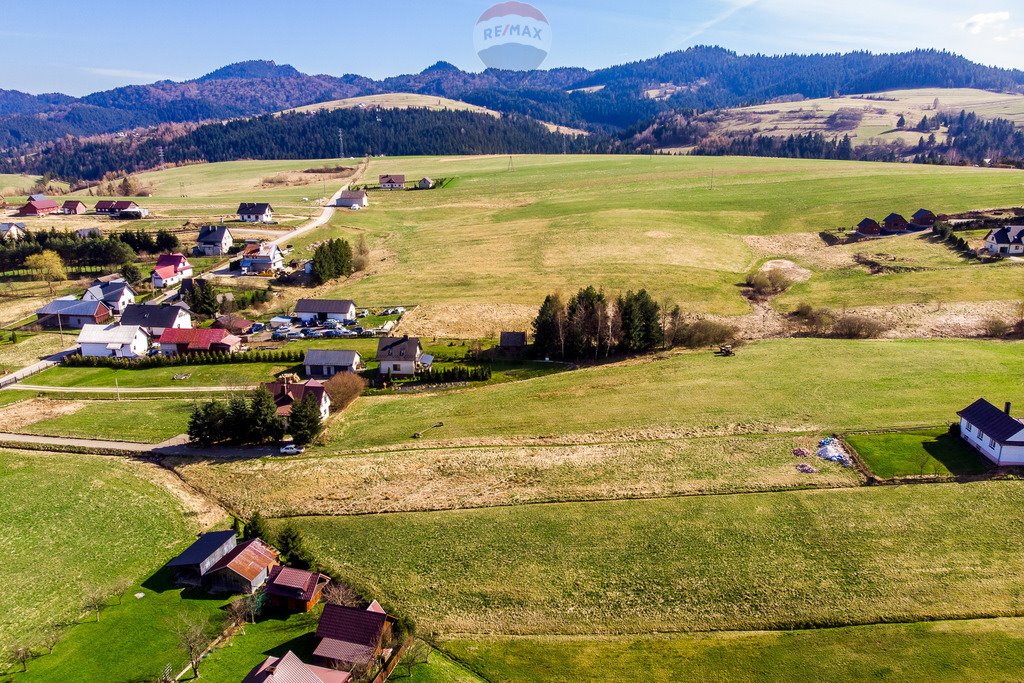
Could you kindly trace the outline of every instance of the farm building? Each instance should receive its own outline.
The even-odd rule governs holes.
[[[96,325],[88,324],[83,327],[77,339],[81,355],[88,357],[102,357],[135,358],[145,356],[149,349],[149,338],[139,326],[111,325]]]
[[[121,315],[128,306],[136,302],[136,293],[128,283],[122,280],[107,283],[97,282],[87,289],[83,297],[83,301],[99,301],[104,303],[114,315]]]
[[[419,181],[417,185],[420,190],[429,190],[435,188],[435,183],[432,179],[428,177],[424,177]]]
[[[1005,255],[1014,254],[1020,254],[1024,253],[1024,226],[1005,226],[1001,228],[990,230],[985,239],[985,244],[984,249],[992,254],[1001,254]]]
[[[139,325],[150,337],[159,338],[167,329],[192,328],[191,315],[188,310],[178,306],[163,304],[130,304],[125,308],[120,320],[121,325]]]
[[[938,217],[931,211],[923,208],[915,212],[911,218],[911,224],[917,227],[924,228],[929,228],[935,225]]]
[[[343,191],[336,202],[336,206],[345,208],[349,208],[356,206],[363,208],[367,207],[369,204],[368,194],[364,191]]]
[[[527,332],[501,332],[499,340],[499,346],[502,350],[520,352],[524,351],[527,345]]]
[[[162,355],[180,355],[203,352],[234,353],[238,351],[241,345],[241,339],[224,329],[206,328],[170,328],[163,331],[158,340]]]
[[[997,466],[1015,466],[1024,465],[1024,422],[1011,416],[1011,404],[1006,402],[1004,411],[984,399],[980,399],[957,414],[960,418],[960,437]]]
[[[24,223],[12,223],[7,222],[3,223],[0,223],[0,239],[5,240],[13,240],[20,239],[26,236],[26,227]]]
[[[320,601],[323,590],[331,580],[323,574],[297,569],[278,566],[272,569],[266,588],[266,592],[271,606],[282,611],[295,612],[309,612]]]
[[[364,367],[359,352],[348,350],[311,349],[306,352],[304,360],[305,373],[308,378],[326,379],[343,372],[356,372]]]
[[[884,219],[882,228],[887,232],[894,233],[903,232],[907,230],[909,226],[908,221],[901,215],[897,213],[892,213]]]
[[[255,324],[254,322],[236,314],[226,314],[217,317],[212,325],[214,328],[226,330],[232,334],[239,335],[245,334]]]
[[[381,189],[388,190],[404,190],[406,186],[406,177],[403,175],[379,175],[379,182]]]
[[[863,235],[870,236],[877,236],[881,234],[881,225],[873,219],[869,218],[864,218],[857,226],[857,232]]]
[[[270,656],[255,668],[243,679],[243,683],[350,683],[352,679],[352,673],[305,664],[293,652],[288,651],[281,658]]]
[[[204,225],[200,229],[197,241],[197,245],[194,250],[196,255],[215,256],[222,256],[228,254],[233,243],[233,238],[229,230],[226,226]]]
[[[260,223],[271,223],[273,220],[273,207],[268,203],[245,202],[240,204],[237,212],[238,220],[243,222]]]
[[[95,301],[79,300],[72,296],[56,299],[37,311],[38,323],[41,327],[49,329],[80,329],[87,325],[97,325],[106,321],[112,316],[109,308],[101,302]]]
[[[41,216],[51,214],[59,211],[59,206],[56,201],[49,199],[31,200],[19,209],[19,215],[28,216]]]
[[[315,634],[320,640],[314,652],[314,656],[318,657],[334,668],[347,668],[369,664],[380,654],[385,640],[389,639],[392,627],[391,620],[375,601],[367,610],[332,604],[325,605]]]
[[[340,322],[353,321],[357,319],[356,305],[352,300],[346,300],[300,299],[295,305],[295,315],[304,322],[323,322],[327,320],[332,320]]]
[[[183,278],[193,277],[193,267],[182,253],[160,254],[152,275],[152,284],[155,289],[161,289],[179,284]]]
[[[241,269],[244,274],[258,274],[266,272],[274,272],[284,268],[284,257],[277,245],[265,242],[249,242],[242,251],[241,262]]]
[[[129,208],[118,211],[111,216],[112,218],[122,220],[138,220],[146,218],[149,214],[149,210],[141,207],[136,207],[134,208]]]
[[[419,339],[406,336],[401,338],[384,337],[379,339],[376,358],[380,363],[380,371],[382,375],[391,375],[395,377],[413,377],[420,368],[423,351]]]
[[[94,207],[95,213],[102,214],[109,214],[114,213],[114,205],[117,203],[113,200],[98,200]]]
[[[138,204],[131,200],[98,200],[94,208],[94,212],[99,214],[114,215],[124,211],[140,208]]]
[[[278,553],[259,539],[251,539],[235,546],[212,566],[206,574],[209,584],[209,591],[216,593],[233,593],[252,594],[262,587],[269,577],[271,570],[278,565]]]
[[[322,383],[313,379],[302,382],[291,381],[287,379],[263,384],[273,397],[276,405],[278,415],[286,418],[290,416],[294,404],[304,400],[308,396],[312,395],[319,405],[321,418],[326,420],[329,416],[331,400]]]
[[[166,565],[174,570],[174,579],[176,584],[188,586],[202,586],[207,575],[216,564],[237,546],[235,531],[227,530],[201,534],[198,539],[179,555]]]
[[[77,215],[86,213],[87,207],[85,203],[79,200],[68,200],[63,203],[61,209],[62,213],[68,215]]]

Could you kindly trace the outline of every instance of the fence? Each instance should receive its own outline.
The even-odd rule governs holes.
[[[10,386],[51,367],[57,365],[57,362],[46,360],[15,372],[0,378],[0,389]]]

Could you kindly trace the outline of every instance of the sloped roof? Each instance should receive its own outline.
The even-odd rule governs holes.
[[[39,210],[57,209],[59,206],[56,201],[49,199],[45,199],[43,200],[35,200],[29,201],[26,205],[22,207],[22,212],[30,207]]]
[[[871,218],[866,217],[858,224],[858,228],[873,227],[880,227],[877,221]]]
[[[201,244],[220,245],[226,235],[230,240],[230,232],[227,226],[204,225],[200,227],[199,237],[197,241]]]
[[[378,348],[376,356],[377,360],[416,360],[418,351],[422,348],[418,338],[412,337],[395,338],[387,337],[379,338],[378,344]]]
[[[167,327],[159,338],[159,344],[178,345],[186,344],[190,350],[209,350],[213,344],[221,344],[232,346],[239,344],[241,340],[224,329],[220,328],[177,328]]]
[[[238,330],[243,331],[253,326],[254,322],[236,314],[226,314],[217,317],[213,326],[229,330]]]
[[[184,551],[167,564],[171,567],[197,565],[201,563],[227,544],[235,542],[235,532],[230,530],[204,533]]]
[[[96,284],[91,287],[86,291],[98,299],[105,302],[114,302],[119,301],[125,290],[129,290],[133,296],[135,292],[127,282],[121,281],[119,282],[115,281]]]
[[[5,234],[12,229],[16,228],[22,230],[26,229],[26,223],[4,222],[0,222],[0,234]]]
[[[98,200],[94,208],[98,211],[104,210],[108,210],[114,208],[116,202],[113,200]]]
[[[263,384],[274,398],[278,415],[289,416],[294,403],[304,400],[307,395],[313,395],[318,404],[322,403],[326,391],[323,384],[316,380],[309,380],[304,382],[294,383],[296,382],[278,381]]]
[[[180,315],[188,313],[177,307],[164,304],[159,305],[131,304],[125,308],[121,318],[121,325],[139,325],[145,327],[170,328],[174,325]]]
[[[499,345],[504,348],[517,348],[526,346],[527,342],[527,334],[524,332],[502,332],[501,331]]]
[[[237,214],[242,215],[261,215],[269,211],[273,211],[272,206],[268,203],[243,202],[239,206]]]
[[[884,223],[901,222],[906,222],[906,219],[900,214],[896,213],[892,213],[884,219]]]
[[[936,215],[932,211],[922,208],[913,214],[912,218],[916,220],[927,219],[935,219]]]
[[[278,553],[258,539],[252,539],[238,545],[218,561],[209,571],[213,572],[227,569],[251,582],[257,578],[262,572],[267,571],[277,562]]]
[[[350,350],[310,349],[305,353],[304,365],[315,365],[341,367],[345,367],[354,366],[359,358],[358,352]]]
[[[331,639],[343,642],[375,648],[379,645],[387,615],[382,612],[356,608],[333,604],[326,604],[320,619],[316,633],[317,637]]]
[[[277,566],[272,571],[266,589],[267,593],[293,599],[299,599],[303,601],[310,601],[315,594],[317,588],[321,583],[325,584],[330,580],[322,574],[293,568]]]
[[[183,254],[179,253],[160,254],[156,263],[156,269],[168,267],[173,267],[176,271],[191,268],[191,265]]]
[[[379,180],[380,184],[384,184],[405,183],[406,176],[404,175],[391,174],[393,175],[383,175],[379,176]]]
[[[999,442],[1004,443],[1024,429],[1024,423],[1012,417],[984,399],[980,399],[957,414],[976,427],[987,436],[992,438]]]
[[[337,671],[303,663],[293,652],[288,651],[282,658],[269,657],[246,676],[242,683],[348,683],[353,678],[349,672]]]
[[[74,208],[80,205],[85,206],[84,202],[80,200],[67,200],[63,203],[62,208]]]
[[[1016,244],[1024,244],[1024,226],[1004,226],[1002,228],[991,230],[986,237],[986,241],[993,241],[998,244],[1003,244],[1007,245]]]
[[[342,314],[347,313],[356,307],[355,303],[350,300],[305,299],[301,299],[296,302],[295,309],[296,313],[331,314],[329,313]]]
[[[109,310],[102,302],[96,301],[85,301],[69,298],[66,299],[62,298],[51,302],[37,310],[37,315],[41,316],[61,314],[65,315],[92,316],[105,314],[109,314]]]
[[[78,344],[115,344],[119,346],[129,344],[133,342],[141,330],[140,326],[108,325],[102,325],[88,324],[83,327],[77,339]]]

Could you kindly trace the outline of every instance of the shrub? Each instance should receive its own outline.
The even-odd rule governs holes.
[[[869,339],[879,337],[886,329],[884,325],[873,319],[858,315],[845,315],[837,319],[831,330],[836,337],[848,339]]]
[[[366,380],[354,373],[344,372],[336,375],[328,380],[325,384],[325,388],[331,400],[332,411],[341,412],[363,393],[367,385]]]
[[[763,271],[749,274],[746,279],[746,284],[753,292],[759,296],[767,296],[780,294],[785,291],[791,286],[792,282],[788,276],[782,271],[775,269],[776,270]]]
[[[816,308],[807,303],[801,303],[793,313],[793,316],[799,319],[805,325],[814,332],[818,334],[822,334],[828,331],[836,322],[836,314],[830,309],[824,307]]]
[[[674,343],[689,348],[699,348],[729,343],[736,339],[738,331],[736,327],[723,323],[711,320],[699,320],[692,323],[680,325],[675,332]]]
[[[992,338],[1002,338],[1007,336],[1011,329],[1011,325],[1002,319],[993,317],[986,320],[983,322],[984,336]]]

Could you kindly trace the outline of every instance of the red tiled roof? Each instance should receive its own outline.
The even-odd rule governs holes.
[[[173,267],[176,272],[193,268],[184,255],[179,253],[173,254],[162,254],[159,256],[155,268],[159,269],[167,267]]]
[[[316,633],[318,637],[374,648],[379,645],[387,615],[382,612],[372,611],[327,603],[321,616]]]
[[[328,669],[303,663],[293,652],[289,651],[281,658],[269,657],[261,664],[247,675],[242,683],[349,683],[352,677],[350,673]]]
[[[167,328],[158,340],[160,344],[177,345],[187,344],[190,350],[209,350],[213,344],[222,344],[233,346],[241,340],[230,334],[227,330],[219,328]]]
[[[267,585],[267,594],[275,594],[283,597],[308,601],[312,599],[320,582],[326,583],[327,579],[322,574],[286,567],[274,567]]]
[[[249,581],[253,581],[263,572],[276,564],[278,556],[277,552],[267,546],[259,539],[253,539],[237,546],[221,559],[211,568],[211,572],[228,569]]]

